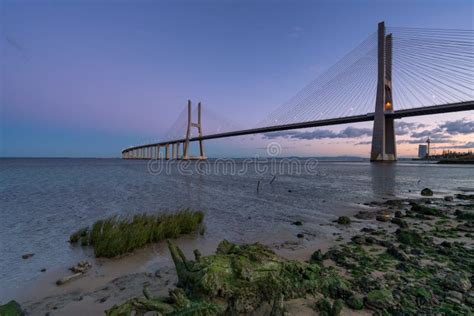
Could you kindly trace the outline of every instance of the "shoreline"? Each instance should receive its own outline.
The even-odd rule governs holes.
[[[55,285],[56,280],[68,273],[66,267],[57,267],[49,270],[30,285],[15,290],[14,297],[29,314],[38,315],[82,315],[86,313],[92,315],[101,315],[115,304],[120,304],[133,297],[140,296],[144,285],[149,285],[152,292],[160,296],[166,296],[169,290],[175,287],[178,280],[175,269],[165,242],[159,242],[145,247],[123,257],[112,259],[101,259],[87,258],[92,264],[92,268],[82,277],[64,285],[59,286]],[[351,219],[351,224],[346,226],[335,223],[319,224],[321,226],[327,226],[329,233],[311,236],[311,233],[305,233],[304,240],[290,240],[280,243],[274,243],[269,245],[276,254],[289,260],[307,261],[315,250],[319,250],[324,253],[333,247],[347,243],[355,236],[366,230],[380,229],[384,230],[389,234],[393,234],[398,227],[389,221],[385,222],[378,220],[374,217],[363,219],[357,218],[357,214],[378,213],[383,205],[388,209],[394,210],[399,207],[391,204],[387,201],[413,200],[445,205],[458,203],[444,201],[441,196],[411,198],[399,198],[389,196],[380,201],[368,202],[361,205],[347,214]],[[174,241],[183,251],[187,257],[192,257],[193,249],[198,249],[205,256],[212,254],[220,240],[210,240],[195,234],[178,238]],[[355,315],[365,314],[361,311],[350,311]],[[293,307],[296,311],[304,302]],[[302,309],[301,314],[306,314]]]

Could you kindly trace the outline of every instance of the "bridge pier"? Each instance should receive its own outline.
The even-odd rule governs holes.
[[[394,123],[393,118],[385,114],[393,114],[392,83],[392,34],[385,36],[385,30],[384,21],[378,24],[378,79],[373,129],[371,155],[370,161],[397,161]]]
[[[191,111],[192,107],[191,100],[188,100],[188,118],[187,131],[185,141],[183,144],[183,158],[181,158],[185,160],[194,159],[194,157],[190,157],[189,152],[189,146],[191,135],[191,128],[194,127],[198,129],[199,145],[199,149],[200,153],[199,157],[195,158],[202,160],[206,159],[204,152],[203,142],[201,138],[203,136],[202,129],[201,102],[198,103],[198,123],[192,123]]]

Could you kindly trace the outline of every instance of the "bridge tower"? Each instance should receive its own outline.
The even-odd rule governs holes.
[[[202,160],[206,159],[204,152],[203,142],[201,139],[198,140],[200,153],[199,157],[190,157],[189,152],[189,146],[191,135],[191,131],[192,127],[198,128],[198,137],[200,138],[203,136],[202,132],[201,109],[201,102],[198,103],[198,119],[197,123],[192,123],[192,107],[191,100],[188,100],[188,118],[187,131],[185,141],[183,145],[183,160],[194,159],[198,159]]]
[[[378,24],[378,77],[376,99],[372,142],[371,155],[371,161],[393,161],[397,160],[394,124],[393,118],[386,117],[384,114],[393,113],[392,84],[392,34],[385,35],[385,30],[384,21]]]

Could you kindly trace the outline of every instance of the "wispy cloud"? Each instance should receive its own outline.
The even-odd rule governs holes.
[[[474,133],[474,121],[471,121],[465,118],[462,119],[454,121],[448,121],[440,125],[440,128],[445,130],[445,132],[451,135],[466,134]]]
[[[264,133],[264,137],[268,139],[283,138],[292,139],[307,140],[324,139],[331,138],[329,139],[340,138],[357,138],[372,135],[372,130],[368,128],[360,128],[348,127],[339,132],[335,132],[330,130],[324,130],[318,129],[311,131],[306,132],[292,131],[282,131],[278,132]]]

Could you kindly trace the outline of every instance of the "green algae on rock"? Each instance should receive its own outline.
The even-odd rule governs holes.
[[[21,307],[16,301],[12,300],[7,303],[3,305],[0,305],[0,316],[20,316],[24,315],[24,312],[23,312]]]
[[[350,218],[346,216],[341,216],[337,219],[337,223],[341,225],[349,225],[351,222]]]

